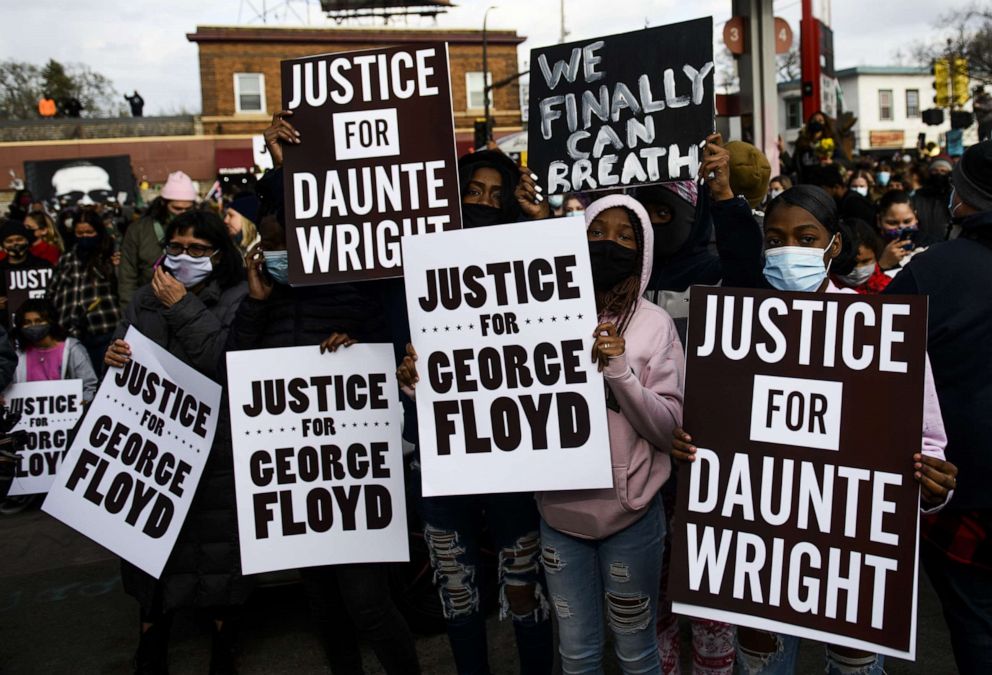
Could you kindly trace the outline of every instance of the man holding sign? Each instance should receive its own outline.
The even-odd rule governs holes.
[[[925,510],[940,509],[954,489],[956,469],[942,458],[946,441],[925,353],[926,303],[918,299],[879,300],[839,293],[827,278],[828,265],[841,249],[835,201],[819,187],[801,186],[785,192],[767,208],[764,226],[766,248],[765,279],[786,295],[700,288],[692,295],[685,425],[697,436],[676,429],[673,456],[691,463],[688,480],[681,482],[677,517],[686,529],[674,543],[670,591],[676,612],[740,625],[738,657],[749,672],[793,671],[799,640],[800,635],[828,642],[828,670],[858,668],[881,673],[883,654],[914,658],[919,486]],[[751,400],[751,406],[712,406],[713,398]],[[893,393],[883,401],[872,395],[880,386]],[[876,409],[876,419],[867,422],[863,411]]]

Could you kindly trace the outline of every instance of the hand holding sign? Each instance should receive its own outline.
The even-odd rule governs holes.
[[[274,168],[282,167],[283,159],[282,143],[299,144],[302,135],[285,119],[295,114],[290,110],[281,110],[273,115],[271,125],[264,130],[263,135],[266,145],[272,158]]]
[[[936,506],[942,504],[947,500],[949,495],[956,487],[957,468],[954,464],[938,458],[917,453],[913,455],[914,467],[914,478],[920,483],[923,502],[931,506]]]
[[[547,218],[550,214],[550,209],[542,194],[543,190],[537,183],[537,176],[531,172],[527,166],[519,166],[520,176],[514,195],[521,209],[527,217],[533,220]]]
[[[397,370],[397,377],[401,386],[411,390],[415,388],[419,378],[416,366],[417,354],[413,345],[408,343],[406,347],[406,355]]]
[[[105,355],[104,363],[108,366],[118,368],[124,367],[130,359],[131,353],[130,346],[124,340],[118,339],[109,345]]]
[[[714,133],[707,137],[704,149],[704,159],[699,174],[704,177],[714,200],[723,201],[734,198],[734,194],[730,184],[730,153],[723,146],[723,141],[721,133]]]
[[[591,350],[593,362],[598,363],[598,369],[600,373],[608,363],[610,358],[621,356],[625,353],[625,340],[618,333],[615,325],[611,322],[605,322],[598,325],[593,335],[596,338]]]
[[[336,352],[339,347],[349,347],[352,345],[357,343],[357,340],[350,338],[346,333],[334,333],[323,341],[320,344],[320,353],[332,352]]]
[[[256,245],[245,255],[245,264],[247,272],[247,278],[249,289],[249,297],[256,300],[262,301],[266,301],[270,296],[274,287],[273,282],[267,278],[263,272],[264,262],[264,256],[262,251],[260,245]]]

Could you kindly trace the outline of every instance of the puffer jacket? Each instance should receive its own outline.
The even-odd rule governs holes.
[[[672,319],[665,311],[641,297],[624,332],[625,354],[611,358],[604,370],[607,385],[618,403],[619,410],[607,410],[614,486],[607,489],[546,492],[537,494],[539,510],[546,523],[557,530],[582,539],[603,539],[632,525],[642,517],[671,473],[670,447],[673,429],[681,424],[684,369],[683,350]],[[628,196],[614,195],[595,201],[586,211],[586,222],[590,223],[600,212],[613,207],[625,207],[635,212],[643,235],[643,259],[640,291],[643,296],[652,272],[653,231],[644,208]],[[616,317],[600,316],[600,321],[616,321]]]
[[[159,581],[134,566],[122,561],[124,590],[137,598],[145,610],[155,606],[157,591],[165,611],[183,607],[217,608],[244,603],[251,589],[250,580],[241,575],[239,542],[228,408],[225,394],[220,406],[220,416],[211,452],[186,519]],[[211,281],[197,294],[190,293],[170,308],[166,308],[155,296],[150,286],[140,288],[126,308],[114,338],[122,338],[130,325],[181,360],[206,376],[218,381],[230,327],[238,307],[247,293],[246,282],[222,291],[217,281]]]

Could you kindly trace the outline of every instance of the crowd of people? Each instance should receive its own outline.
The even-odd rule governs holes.
[[[941,597],[960,672],[989,672],[992,667],[992,524],[984,447],[992,430],[986,407],[992,397],[992,141],[972,145],[961,158],[904,154],[851,159],[843,153],[830,118],[816,112],[778,171],[754,145],[709,137],[698,178],[622,191],[544,197],[533,175],[492,146],[459,159],[463,227],[474,228],[562,216],[584,216],[599,317],[589,323],[594,359],[605,376],[614,487],[602,490],[420,497],[417,503],[456,668],[462,674],[489,673],[481,556],[487,541],[498,550],[499,615],[512,621],[522,674],[602,672],[607,632],[624,673],[680,672],[680,623],[666,594],[677,469],[694,461],[691,429],[682,429],[684,347],[691,285],[717,285],[814,293],[925,294],[930,297],[929,358],[920,442],[905,458],[922,490],[924,568]],[[227,351],[310,345],[332,354],[358,341],[393,343],[404,397],[404,438],[417,445],[414,393],[419,379],[416,344],[409,336],[402,279],[305,287],[288,285],[281,146],[305,143],[283,110],[264,134],[275,165],[251,190],[221,204],[202,202],[192,180],[180,171],[170,175],[157,198],[132,222],[109,217],[99,204],[80,205],[54,216],[28,193],[18,193],[0,229],[1,269],[53,269],[46,296],[16,307],[9,349],[0,350],[0,373],[13,361],[12,382],[81,378],[88,401],[102,372],[127,364],[126,329],[133,326],[191,367],[223,384]],[[240,567],[229,419],[224,405],[213,449],[179,539],[159,580],[123,562],[124,586],[141,607],[136,673],[167,673],[169,628],[177,608],[200,607],[213,619],[212,673],[235,672],[237,661],[236,620],[255,583]],[[385,565],[366,564],[308,568],[300,574],[333,674],[362,673],[359,640],[366,641],[388,674],[420,672],[411,630],[390,596]],[[691,620],[694,674],[793,672],[799,639],[711,621]],[[829,673],[883,673],[883,656],[828,644],[825,659]],[[31,498],[6,501],[5,514],[30,506]],[[415,492],[419,483],[415,452],[408,478]]]

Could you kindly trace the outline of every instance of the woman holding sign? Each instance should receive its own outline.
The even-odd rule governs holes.
[[[780,291],[819,293],[855,292],[850,289],[839,289],[828,277],[829,268],[842,249],[842,237],[835,200],[821,187],[801,185],[788,190],[773,200],[766,210],[764,223],[765,251],[764,278],[771,287]],[[945,433],[928,361],[925,379],[924,413],[921,449],[907,455],[907,462],[912,461],[914,479],[920,483],[923,512],[934,512],[945,504],[956,484],[957,468],[944,460]],[[791,673],[795,671],[800,638],[742,627],[738,631],[737,665],[740,673]],[[883,673],[883,656],[840,646],[826,645],[826,672],[834,674],[857,672],[871,675]],[[679,461],[693,462],[697,451],[690,436],[680,427],[674,430],[672,456]]]
[[[140,672],[165,672],[172,612],[179,607],[206,608],[215,622],[210,672],[234,672],[233,632],[230,620],[232,609],[244,603],[251,586],[240,574],[238,531],[227,405],[222,403],[214,444],[184,524],[163,573],[158,581],[132,564],[121,561],[124,589],[140,602],[140,638],[135,667]],[[113,369],[123,367],[130,358],[130,347],[121,339],[131,325],[185,363],[217,381],[234,313],[247,292],[241,257],[220,218],[211,212],[189,211],[169,222],[165,234],[165,254],[155,269],[152,281],[136,291],[105,355],[105,364]]]
[[[542,517],[541,538],[543,564],[559,624],[560,652],[564,672],[601,672],[604,646],[603,614],[612,633],[616,653],[624,673],[661,673],[655,626],[665,528],[664,510],[659,491],[670,475],[671,465],[665,450],[671,431],[681,423],[682,403],[683,352],[671,317],[664,310],[642,298],[652,272],[653,234],[650,218],[638,201],[617,194],[594,201],[586,211],[587,233],[600,323],[595,329],[592,356],[605,376],[614,487],[609,489],[542,493],[537,498]]]

